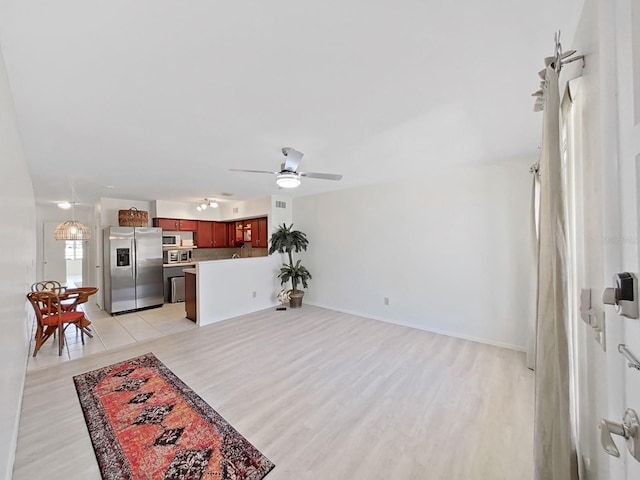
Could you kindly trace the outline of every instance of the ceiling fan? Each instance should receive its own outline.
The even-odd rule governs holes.
[[[341,180],[342,175],[321,173],[305,172],[299,172],[298,167],[304,154],[290,147],[283,147],[282,152],[286,159],[281,165],[280,171],[247,170],[245,169],[230,169],[231,171],[257,173],[266,173],[276,175],[276,182],[280,188],[295,188],[299,186],[301,182],[300,177],[304,177],[336,181]]]

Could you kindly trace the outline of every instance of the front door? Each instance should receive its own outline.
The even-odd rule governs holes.
[[[602,304],[603,288],[614,286],[613,274],[630,271],[640,277],[640,227],[638,202],[640,198],[640,0],[587,1],[573,47],[586,56],[581,78],[569,84],[573,104],[565,116],[570,126],[565,134],[573,154],[567,157],[569,253],[573,261],[570,276],[573,281],[570,302],[576,308],[569,322],[576,327],[572,332],[574,359],[573,366],[580,459],[587,480],[640,480],[640,463],[628,452],[625,440],[616,434],[612,437],[620,453],[619,457],[608,455],[601,444],[601,431],[598,427],[602,419],[620,423],[627,407],[640,413],[640,371],[628,367],[625,359],[617,349],[622,344],[640,359],[640,319],[630,319],[618,315],[614,307]],[[590,326],[580,322],[577,305],[581,289],[590,296]]]
[[[640,227],[638,201],[640,197],[640,0],[618,0],[615,4],[615,18],[617,69],[618,151],[619,174],[620,236],[618,243],[621,250],[622,270],[632,272],[640,277]],[[632,408],[640,415],[640,371],[628,367],[626,362],[617,351],[618,344],[624,344],[636,357],[640,358],[640,319],[628,319],[619,316],[615,321],[619,323],[619,329],[613,331],[620,337],[611,342],[616,348],[610,355],[621,357],[614,360],[622,370],[620,389],[612,393],[612,408],[622,414],[623,409]],[[640,462],[632,458],[621,439],[616,440],[622,456],[616,463],[621,462],[622,466],[612,466],[611,472],[624,471],[623,476],[610,478],[640,479]]]

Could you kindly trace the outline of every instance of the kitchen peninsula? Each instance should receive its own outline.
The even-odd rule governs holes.
[[[278,255],[197,262],[195,268],[185,270],[185,275],[192,278],[185,279],[185,283],[191,282],[191,293],[187,287],[185,294],[187,316],[201,326],[264,309],[277,305],[276,294],[282,288],[277,277],[282,260]]]

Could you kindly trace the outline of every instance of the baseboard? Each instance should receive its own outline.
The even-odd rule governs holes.
[[[221,317],[222,318],[207,319],[206,323],[201,323],[200,316],[198,316],[198,321],[196,322],[198,326],[207,326],[216,323],[228,320],[237,318],[257,312],[271,309],[276,307],[281,304],[278,302],[273,302],[268,305],[263,305],[242,313]]]
[[[466,335],[455,332],[431,328],[410,322],[405,322],[381,317],[345,309],[342,309],[305,300],[305,304],[352,315],[392,324],[443,335],[447,336],[476,342],[489,345],[513,350],[521,352],[526,352],[526,347],[493,340],[485,338]]]
[[[24,357],[24,367],[22,379],[20,387],[20,392],[18,401],[17,410],[14,422],[9,453],[7,460],[7,470],[4,478],[8,480],[12,478],[16,452],[20,421],[22,412],[22,406],[24,394],[24,389],[26,381],[27,369],[28,371],[29,348],[27,348],[26,354]],[[30,341],[27,345],[31,345]]]

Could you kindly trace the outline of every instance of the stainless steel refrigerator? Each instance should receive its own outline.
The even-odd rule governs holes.
[[[107,227],[103,231],[104,273],[104,307],[108,313],[113,314],[157,306],[164,304],[163,283],[162,228],[132,227]]]

